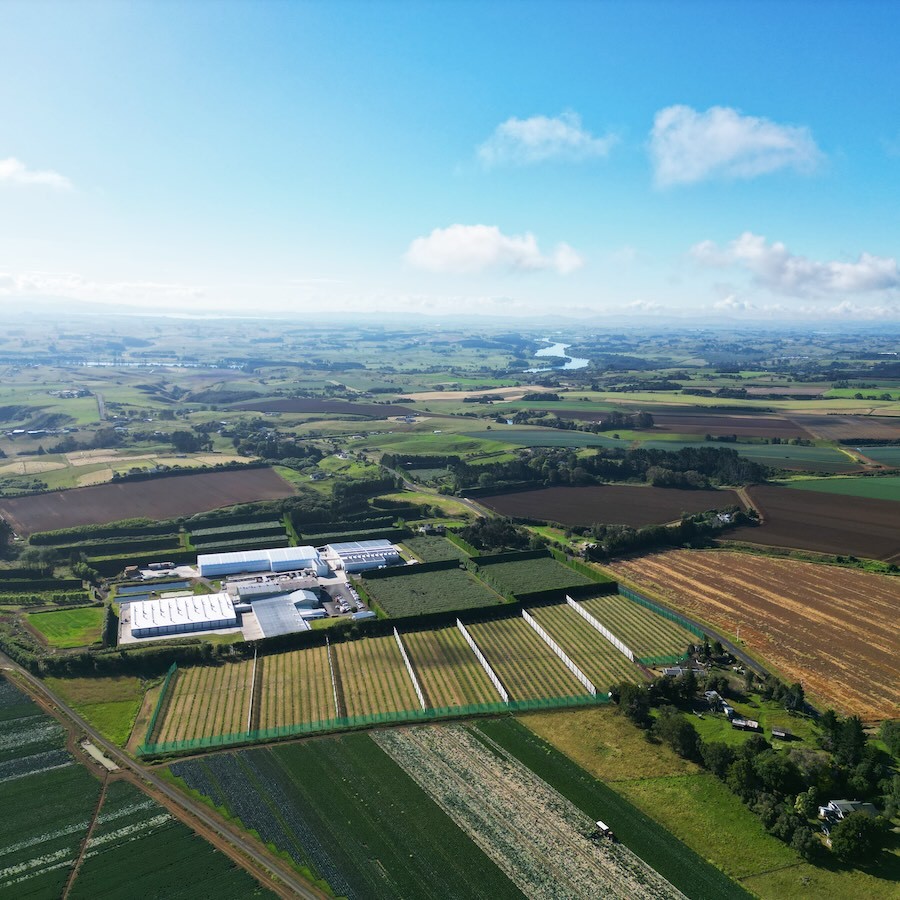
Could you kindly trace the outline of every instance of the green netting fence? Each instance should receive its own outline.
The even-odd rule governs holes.
[[[610,702],[607,694],[583,695],[534,699],[448,707],[404,710],[359,716],[350,716],[247,731],[238,733],[214,735],[182,740],[156,743],[147,742],[138,748],[138,756],[153,756],[184,753],[199,750],[244,745],[310,735],[404,723],[423,723],[438,720],[539,710],[602,705]]]
[[[150,744],[157,722],[159,716],[164,704],[170,684],[177,671],[177,663],[173,662],[170,667],[164,679],[158,699],[152,715],[149,722],[145,738],[146,744]]]

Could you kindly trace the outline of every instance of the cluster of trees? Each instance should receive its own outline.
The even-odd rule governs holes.
[[[524,530],[517,527],[510,519],[500,518],[478,518],[470,525],[457,532],[461,538],[485,554],[540,548],[544,546],[540,538],[532,536]]]
[[[746,484],[765,480],[768,468],[741,456],[734,449],[702,446],[684,448],[674,451],[639,448],[631,450],[602,448],[592,455],[579,455],[574,450],[561,448],[542,448],[519,452],[515,459],[472,466],[460,460],[452,468],[454,489],[458,491],[474,487],[499,487],[510,484],[559,485],[583,485],[634,480],[656,479],[660,483],[685,487],[704,487],[710,484]]]
[[[617,411],[605,412],[602,420],[594,421],[584,421],[561,417],[551,411],[529,410],[518,410],[516,411],[497,415],[495,419],[499,424],[505,424],[509,419],[515,424],[530,425],[591,433],[598,433],[625,429],[632,430],[653,428],[654,423],[652,415],[646,412],[628,414]],[[557,395],[546,395],[552,397]]]
[[[649,685],[625,683],[612,687],[612,695],[621,713],[646,732],[649,740],[668,744],[676,753],[701,765],[725,783],[762,821],[767,830],[811,861],[822,856],[825,848],[808,821],[816,817],[819,804],[835,797],[880,800],[887,808],[886,818],[872,819],[862,813],[854,813],[832,827],[830,837],[834,854],[844,862],[853,863],[868,859],[882,847],[887,830],[887,821],[900,807],[900,776],[894,774],[890,757],[869,742],[858,717],[841,718],[830,710],[821,717],[820,749],[802,748],[775,750],[762,734],[754,734],[738,747],[718,741],[704,741],[682,711],[690,707],[701,684],[692,670],[678,678],[659,678]],[[785,685],[770,676],[762,692],[792,710],[804,705],[802,685]],[[728,679],[709,675],[702,687],[727,694]],[[896,737],[900,745],[900,725]]]

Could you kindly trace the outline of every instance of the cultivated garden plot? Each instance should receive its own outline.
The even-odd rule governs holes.
[[[522,896],[498,868],[367,734],[355,734],[283,745],[277,747],[201,757],[171,765],[171,772],[259,834],[263,841],[276,847],[312,876],[326,880],[336,895],[354,900],[397,900],[410,897],[440,900],[506,900]]]
[[[591,579],[550,557],[540,557],[533,559],[494,563],[490,563],[484,566],[484,572],[496,581],[506,590],[514,594],[553,589],[563,589],[591,583]]]
[[[677,898],[685,896],[622,845],[590,838],[594,823],[547,784],[495,745],[489,747],[463,725],[413,727],[375,732],[373,738],[482,849],[526,896],[540,900],[552,898]]]
[[[439,708],[478,704],[498,703],[502,700],[456,626],[428,631],[403,633],[402,638],[430,706]]]
[[[364,638],[332,644],[333,659],[342,684],[343,696],[348,716],[363,716],[409,710],[422,709],[394,636]]]
[[[611,644],[604,636],[566,604],[536,608],[529,611],[536,620],[563,649],[595,686],[599,694],[605,694],[611,685],[622,681],[637,682],[644,680],[640,669]]]
[[[523,618],[509,618],[467,626],[468,630],[513,700],[528,700],[572,696],[587,693],[585,689]]]
[[[258,728],[265,729],[287,726],[309,722],[318,722],[334,718],[338,715],[335,706],[326,646],[319,646],[259,658],[256,677],[260,680]]]
[[[392,577],[365,580],[365,586],[368,593],[389,616],[398,617],[495,605],[502,602],[502,597],[463,568],[436,571],[397,575]]]
[[[677,623],[663,617],[621,595],[611,594],[577,602],[630,648],[638,658],[648,658],[684,654],[688,646],[697,643],[698,637]]]
[[[212,666],[199,666],[178,671],[174,684],[169,687],[168,709],[156,740],[162,742],[191,739],[248,731],[248,718],[251,696],[253,660]]]
[[[900,632],[896,629],[900,613],[900,579],[820,564],[722,551],[686,551],[678,550],[610,564],[613,573],[657,594],[673,606],[734,636],[740,628],[740,639],[788,679],[802,682],[807,692],[839,710],[873,720],[896,716],[900,697]]]

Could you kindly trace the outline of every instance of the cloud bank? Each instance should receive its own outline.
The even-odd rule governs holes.
[[[489,167],[506,164],[527,165],[550,161],[578,162],[607,156],[617,140],[617,136],[610,134],[599,137],[593,135],[582,126],[580,116],[573,112],[565,112],[557,117],[535,116],[525,119],[511,117],[499,125],[485,143],[478,148],[477,154],[482,163]]]
[[[582,267],[585,261],[569,244],[561,243],[549,255],[541,252],[534,234],[504,235],[497,226],[455,224],[445,228],[436,228],[427,236],[419,237],[412,241],[405,255],[406,262],[416,268],[434,272],[457,274],[475,274],[492,271],[531,272],[549,270],[566,275]]]
[[[28,169],[24,163],[13,157],[0,160],[0,184],[10,184],[24,186],[40,185],[60,189],[70,189],[72,185],[68,178],[52,170],[36,170]]]
[[[713,107],[705,112],[699,112],[686,105],[673,105],[657,112],[650,138],[650,151],[657,186],[664,187],[695,183],[710,179],[747,179],[788,168],[810,172],[823,158],[808,128],[780,124],[767,119],[743,115],[730,107]]]
[[[877,292],[900,287],[900,270],[896,259],[876,256],[863,252],[856,262],[829,261],[821,262],[793,254],[780,242],[769,243],[764,236],[746,232],[723,248],[711,241],[704,241],[691,248],[691,255],[702,265],[714,267],[738,267],[750,272],[757,284],[779,293],[800,297]]]

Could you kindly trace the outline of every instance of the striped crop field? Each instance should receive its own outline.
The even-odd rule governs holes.
[[[179,671],[171,690],[172,695],[157,741],[165,742],[236,733],[246,731],[250,704],[253,660],[214,666],[199,666]]]
[[[435,630],[404,633],[402,638],[426,697],[426,702],[432,707],[442,708],[476,704],[498,703],[502,700],[475,656],[456,627],[447,627]]]
[[[497,620],[467,626],[471,635],[513,700],[526,700],[570,696],[587,693],[584,688],[524,619],[519,617]]]
[[[604,595],[581,602],[582,607],[604,625],[640,658],[647,658],[683,654],[689,645],[697,643],[699,638],[680,625],[620,595]]]
[[[332,719],[338,716],[335,706],[326,646],[319,646],[262,657],[258,664],[257,677],[260,681],[258,729],[266,729],[309,722],[318,722]]]
[[[566,604],[531,609],[529,612],[594,684],[599,693],[606,693],[610,686],[623,681],[638,682],[642,680],[641,670],[610,643],[604,636]]]
[[[417,709],[421,708],[399,649],[393,636],[365,637],[332,645],[333,659],[340,678],[347,715],[352,717]]]

